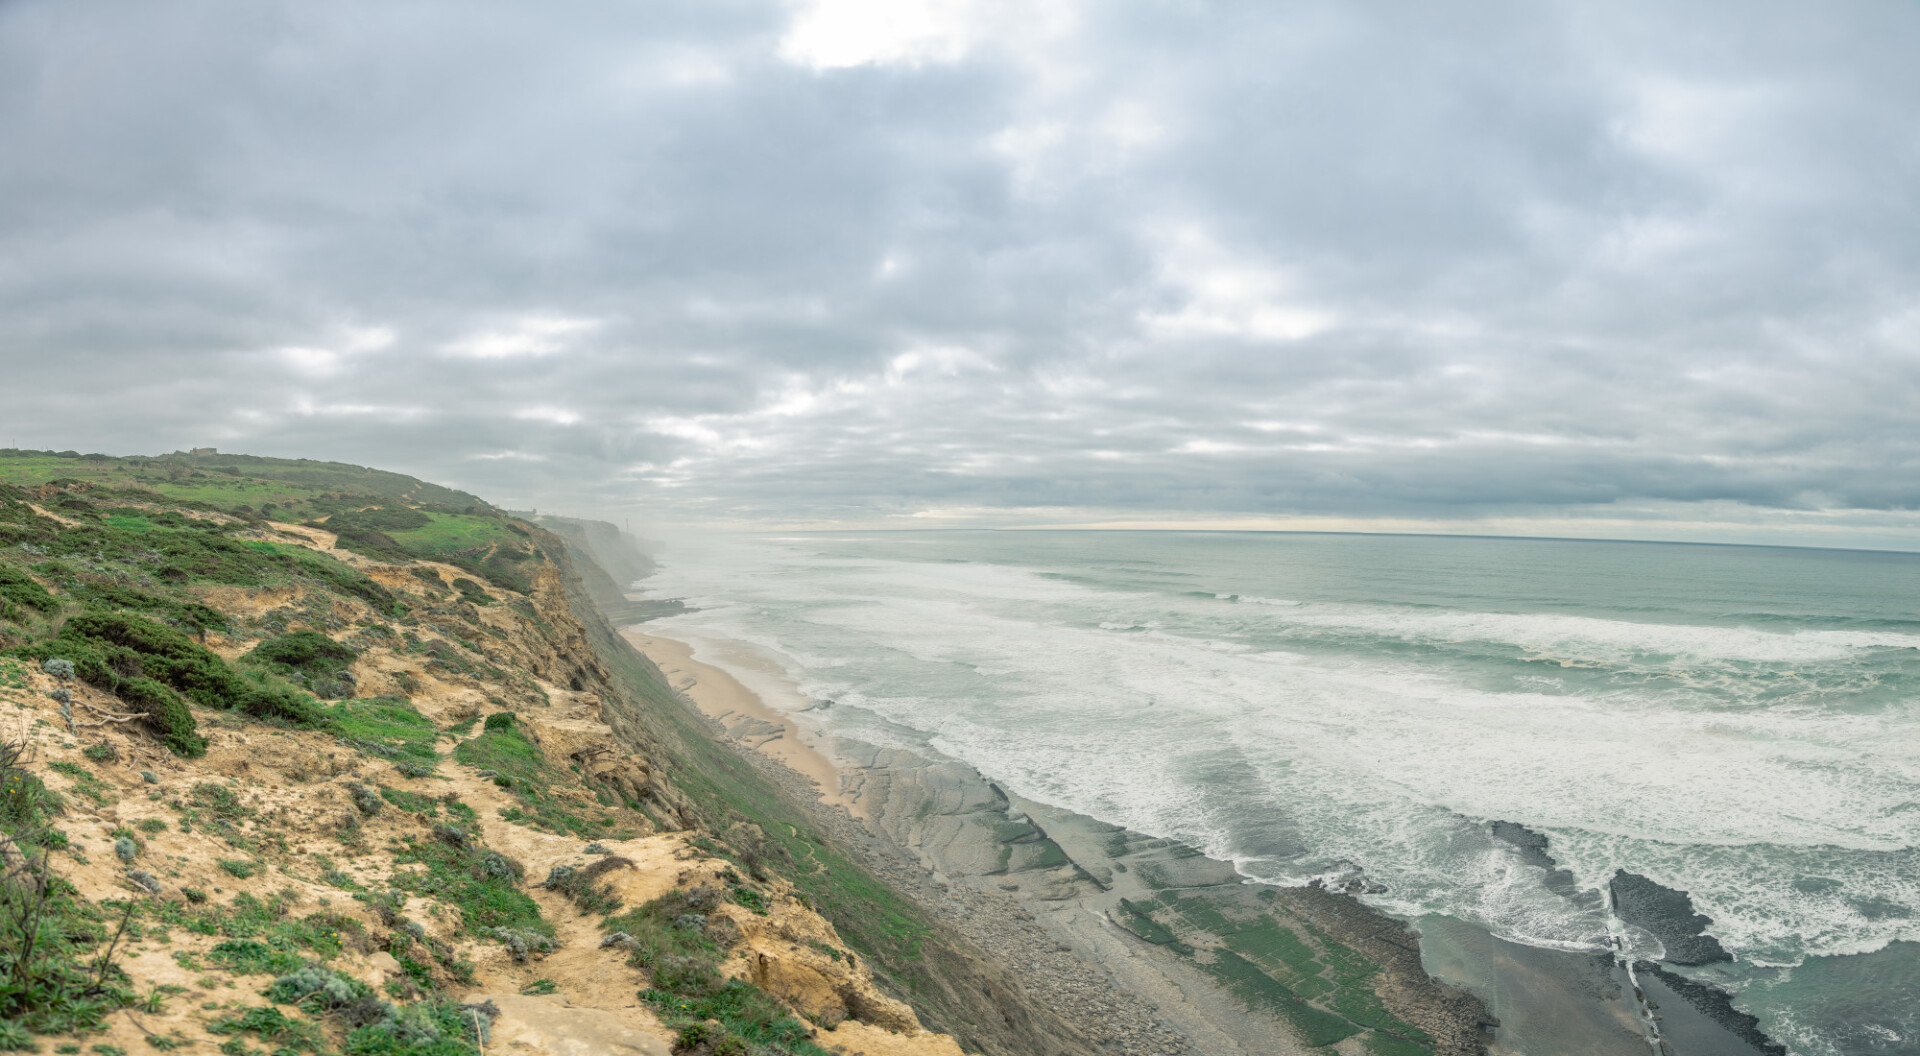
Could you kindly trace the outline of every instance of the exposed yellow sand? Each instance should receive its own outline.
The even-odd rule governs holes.
[[[694,647],[687,642],[630,629],[623,632],[628,641],[655,662],[672,685],[679,690],[703,712],[731,729],[744,717],[780,727],[780,736],[735,736],[736,741],[777,760],[813,781],[826,801],[842,805],[857,816],[865,816],[862,807],[842,790],[841,771],[827,751],[808,742],[811,731],[803,731],[787,711],[769,705],[765,699],[723,668],[694,659]],[[784,676],[744,652],[727,658],[730,663],[747,668],[766,668],[757,673],[784,682]],[[787,685],[795,704],[801,700],[799,693]]]

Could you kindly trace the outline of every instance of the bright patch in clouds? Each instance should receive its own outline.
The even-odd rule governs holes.
[[[1222,337],[1261,340],[1299,340],[1332,328],[1337,320],[1331,313],[1295,299],[1295,283],[1291,275],[1248,254],[1230,251],[1197,226],[1178,227],[1162,238],[1159,268],[1161,281],[1182,303],[1174,310],[1142,312],[1141,321],[1149,330],[1165,337]]]
[[[541,406],[522,409],[514,412],[513,416],[516,420],[542,422],[556,425],[567,426],[577,424],[583,419],[579,413],[567,409],[547,406]]]
[[[347,328],[338,342],[332,347],[287,346],[276,350],[278,357],[296,374],[312,377],[323,377],[337,373],[344,369],[348,360],[354,356],[386,349],[395,342],[395,332],[386,326],[365,328]]]
[[[1010,43],[1034,32],[1039,25],[1060,18],[1068,5],[1054,2],[1052,11],[1039,10],[1040,5],[1013,4],[996,0],[805,0],[795,6],[796,13],[778,48],[783,59],[820,70],[870,65],[956,63],[982,42]]]
[[[524,316],[498,328],[484,330],[445,347],[447,353],[456,357],[480,359],[500,359],[550,356],[565,350],[574,339],[600,327],[600,320],[551,316]]]

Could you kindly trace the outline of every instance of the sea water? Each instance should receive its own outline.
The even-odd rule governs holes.
[[[670,636],[748,642],[829,707],[807,713],[833,734],[961,758],[1020,794],[1150,834],[1182,839],[1266,882],[1363,877],[1374,905],[1404,916],[1447,913],[1524,944],[1595,950],[1614,935],[1636,956],[1659,957],[1658,939],[1612,920],[1602,900],[1557,883],[1487,824],[1512,821],[1547,837],[1549,855],[1589,893],[1623,868],[1689,894],[1735,963],[1693,972],[1730,988],[1768,1032],[1804,1054],[1920,1052],[1920,973],[1920,590],[1920,554],[1549,540],[1262,533],[910,532],[809,534],[690,541],[668,547],[648,594],[684,599],[695,610],[654,625]]]

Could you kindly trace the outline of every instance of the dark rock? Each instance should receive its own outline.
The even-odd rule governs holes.
[[[1720,988],[1686,978],[1651,962],[1635,963],[1635,970],[1654,987],[1663,987],[1730,1035],[1727,1043],[1715,1047],[1720,1052],[1749,1052],[1771,1056],[1786,1056],[1789,1050],[1760,1031],[1758,1018],[1735,1009],[1730,994]],[[1670,1011],[1664,1018],[1663,1031],[1675,1032],[1681,1027]],[[1683,1050],[1704,1051],[1708,1046],[1696,1040],[1692,1046],[1682,1046]],[[1649,1001],[1649,1007],[1659,1007]]]
[[[1598,905],[1599,893],[1588,889],[1582,889],[1570,871],[1560,868],[1550,854],[1548,838],[1519,824],[1497,820],[1489,823],[1490,834],[1495,838],[1519,850],[1524,860],[1545,870],[1544,886],[1552,892],[1577,904],[1591,906]]]
[[[1649,931],[1661,942],[1666,952],[1664,960],[1673,964],[1692,966],[1732,960],[1715,937],[1704,933],[1711,919],[1695,912],[1688,893],[1668,888],[1646,877],[1619,870],[1608,884],[1614,911],[1623,921]]]

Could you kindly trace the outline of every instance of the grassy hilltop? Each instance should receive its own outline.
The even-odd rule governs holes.
[[[802,811],[707,730],[591,604],[608,577],[559,537],[467,494],[391,473],[331,463],[205,454],[137,457],[0,450],[0,1050],[114,1053],[208,1046],[225,1053],[467,1054],[495,1031],[537,1031],[548,1018],[515,1004],[563,994],[574,1030],[628,1031],[638,1021],[687,1053],[820,1053],[877,1031],[926,1053],[945,1052],[883,985],[972,1049],[1016,1053],[1045,1024],[1015,1036],[1002,1012],[1019,998],[982,983],[977,957],[814,832]]]

